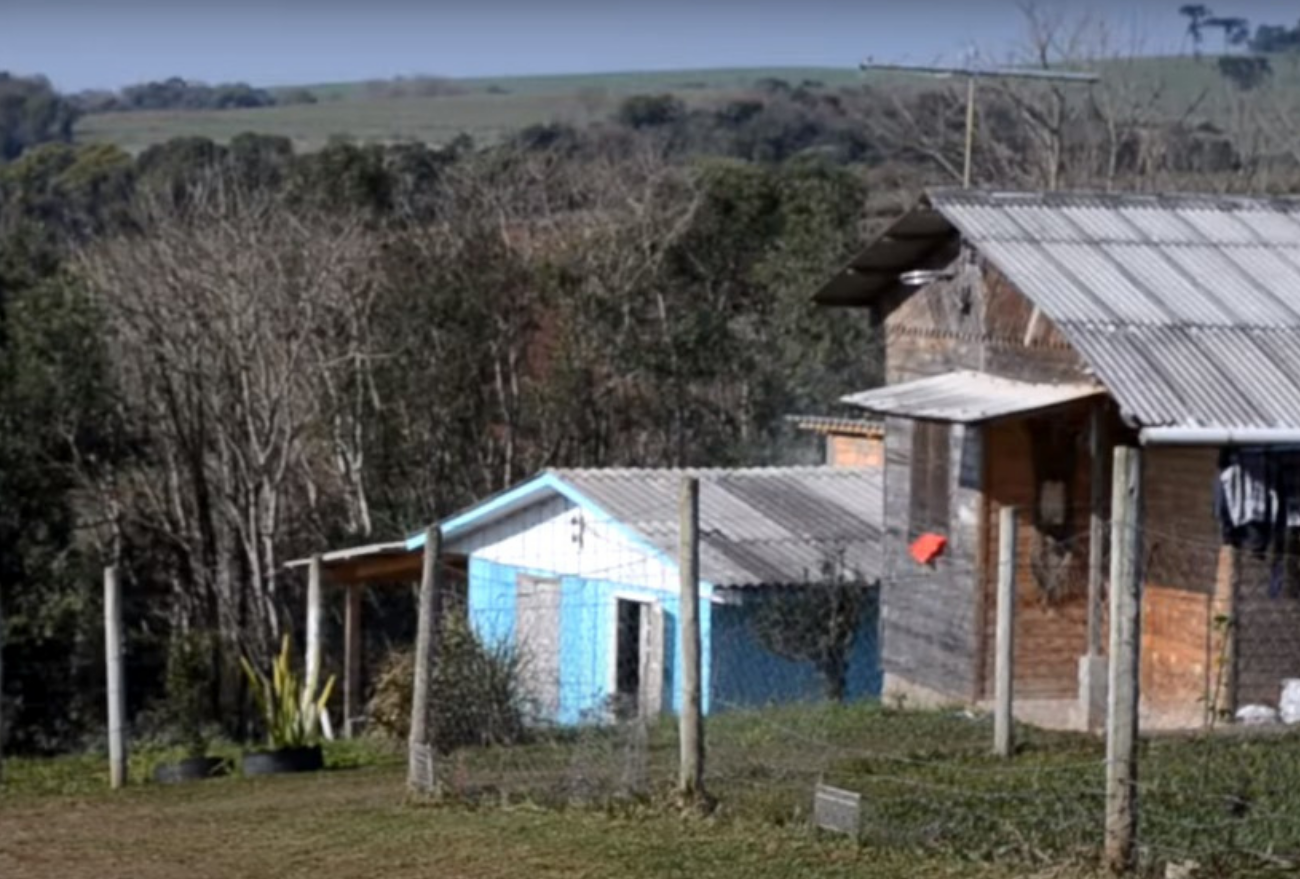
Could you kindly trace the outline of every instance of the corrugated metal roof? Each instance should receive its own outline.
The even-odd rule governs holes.
[[[671,557],[678,555],[680,485],[683,475],[696,475],[700,481],[701,578],[719,588],[765,585],[793,585],[815,579],[828,559],[842,552],[846,567],[871,582],[879,578],[883,511],[882,478],[880,471],[817,467],[677,470],[671,469],[605,469],[549,471],[616,520]]]
[[[1050,408],[1105,393],[1102,387],[1086,384],[1047,384],[1024,382],[972,371],[955,371],[941,375],[883,387],[844,397],[842,401],[878,414],[963,423],[977,423],[1017,414]]]
[[[871,438],[884,438],[885,426],[881,421],[868,419],[814,415],[790,415],[785,418],[799,429],[822,434],[850,435]]]
[[[1300,200],[1227,196],[1048,193],[995,193],[961,190],[936,190],[898,223],[907,234],[923,229],[933,249],[950,240],[953,229],[981,252],[1058,327],[1133,421],[1140,425],[1242,429],[1300,427]],[[819,293],[819,300],[869,305],[898,287],[898,273],[914,266],[888,259],[898,251],[889,234],[856,258],[854,265],[884,267],[859,277],[852,266]],[[948,233],[933,225],[936,219],[948,223]]]

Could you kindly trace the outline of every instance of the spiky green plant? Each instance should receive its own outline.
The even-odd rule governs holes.
[[[254,668],[247,658],[241,657],[241,663],[250,685],[254,699],[264,721],[270,746],[276,749],[302,747],[314,744],[318,739],[322,717],[334,684],[334,677],[330,676],[318,694],[308,692],[305,683],[300,681],[292,666],[292,639],[287,633],[282,640],[281,651],[272,666],[272,674],[270,678]]]

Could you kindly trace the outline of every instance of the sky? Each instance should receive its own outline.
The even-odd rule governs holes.
[[[205,3],[173,0],[0,0],[0,70],[48,76],[59,89],[111,88],[174,75],[209,82],[247,81],[262,86],[333,82],[407,75],[474,76],[753,66],[854,66],[865,58],[894,63],[961,63],[973,47],[986,56],[1005,59],[1024,33],[1020,0],[547,0],[372,0],[348,3],[343,0],[231,0]],[[1088,8],[1111,24],[1115,33],[1149,51],[1178,51],[1184,38],[1176,0],[1071,0],[1072,15]],[[1300,0],[1287,12],[1288,0],[1238,0],[1214,11],[1272,23],[1300,21]],[[1065,0],[1038,0],[1049,9]]]

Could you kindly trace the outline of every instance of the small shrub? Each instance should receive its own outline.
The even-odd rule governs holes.
[[[205,727],[209,711],[212,674],[213,641],[207,632],[194,631],[174,634],[170,645],[166,683],[167,703],[167,714],[189,757],[200,757],[206,754],[208,743]]]
[[[486,645],[460,614],[452,614],[444,623],[437,665],[431,684],[432,725],[435,747],[445,754],[460,747],[513,744],[522,741],[525,734],[520,656],[511,644]],[[413,650],[405,649],[392,652],[380,670],[369,709],[371,725],[384,734],[404,741],[409,736],[414,674]]]

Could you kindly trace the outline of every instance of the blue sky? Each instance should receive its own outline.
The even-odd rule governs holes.
[[[375,0],[347,3],[337,0],[230,0],[214,3],[156,0],[0,0],[0,69],[48,75],[60,89],[112,87],[174,75],[213,82],[243,80],[262,85],[321,82],[420,74],[464,76],[706,67],[804,65],[853,67],[862,58],[908,63],[958,62],[971,45],[1002,58],[1023,32],[1017,0],[641,0],[460,0]],[[1089,6],[1127,37],[1139,34],[1147,47],[1176,51],[1182,38],[1176,2],[1140,0],[1072,0],[1075,11]],[[1215,11],[1273,22],[1300,21],[1300,1],[1292,12],[1276,0],[1240,0]]]

